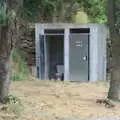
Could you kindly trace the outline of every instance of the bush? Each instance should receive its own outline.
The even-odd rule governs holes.
[[[12,113],[19,116],[22,112],[23,112],[24,108],[23,104],[22,104],[20,99],[18,97],[11,95],[9,95],[5,97],[4,100],[4,106],[2,106],[0,110],[5,112]]]
[[[12,52],[12,80],[14,81],[18,81],[28,79],[29,74],[29,70],[27,65],[25,61],[23,56],[20,55],[18,50],[15,48]]]

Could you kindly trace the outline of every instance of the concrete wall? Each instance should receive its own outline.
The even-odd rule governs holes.
[[[97,69],[98,73],[98,78],[96,79],[101,80],[106,80],[106,66],[107,62],[105,61],[107,61],[106,50],[106,36],[107,32],[105,26],[98,26],[98,34],[97,38],[98,42],[98,54],[97,52],[98,56],[98,66],[97,64],[98,68],[97,66],[98,71]]]
[[[38,24],[40,23],[36,24],[36,65],[39,66],[39,36],[40,34],[44,34],[44,29],[63,29],[65,30],[64,41],[64,61],[65,81],[69,81],[69,63],[69,29],[72,28],[90,28],[90,42],[89,40],[90,46],[89,44],[90,50],[90,81],[103,80],[106,78],[106,46],[105,35],[105,31],[106,29],[104,25],[100,24],[82,24],[84,25],[76,24],[56,24]]]
[[[99,24],[95,26],[91,26],[90,37],[90,81],[102,80],[106,80],[106,40],[105,35],[106,37],[105,33],[106,35],[106,29],[104,25],[99,25]]]

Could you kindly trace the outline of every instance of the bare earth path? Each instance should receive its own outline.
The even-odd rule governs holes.
[[[80,120],[90,118],[110,117],[114,117],[117,116],[117,118],[109,119],[110,120],[119,120],[120,112],[120,103],[113,103],[117,105],[116,106],[115,108],[105,108],[104,105],[99,105],[95,102],[97,98],[105,98],[107,95],[108,87],[103,83],[65,83],[59,82],[39,81],[24,81],[20,82],[13,82],[11,85],[11,93],[19,97],[24,105],[24,113],[20,116],[19,120]],[[108,120],[107,118],[103,118],[101,119],[96,119],[99,120]],[[87,119],[90,120],[95,120],[93,119]],[[18,118],[14,119],[18,120]]]

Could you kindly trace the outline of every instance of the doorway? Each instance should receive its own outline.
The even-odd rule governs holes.
[[[44,31],[44,35],[42,36],[45,36],[41,38],[44,38],[39,41],[41,41],[40,48],[41,53],[40,51],[41,55],[42,53],[40,64],[41,62],[41,78],[45,80],[49,80],[53,79],[57,80],[58,79],[63,81],[64,79],[64,30],[48,30],[48,29]]]
[[[45,36],[46,46],[46,53],[45,57],[46,55],[45,70],[45,74],[46,72],[45,76],[46,80],[48,78],[49,80],[53,79],[57,80],[58,79],[63,80],[64,78],[64,35],[51,35],[46,34]]]

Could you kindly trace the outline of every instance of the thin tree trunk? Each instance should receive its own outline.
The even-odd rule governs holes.
[[[10,79],[11,75],[11,57],[10,56],[5,60],[0,60],[0,102],[4,102],[4,98],[8,95],[10,82],[11,82],[11,77]]]
[[[4,97],[8,95],[10,81],[11,71],[11,66],[10,68],[11,64],[11,55],[10,57],[11,49],[11,42],[9,36],[9,25],[1,25],[0,28],[0,102],[3,102],[4,98]]]
[[[12,62],[11,59],[11,53],[12,49],[15,45],[17,40],[18,40],[19,36],[19,26],[18,21],[19,23],[18,19],[15,18],[11,23],[10,25],[0,25],[0,101],[1,103],[4,102],[4,97],[8,95],[10,82],[11,82],[11,71],[12,73],[11,62]]]
[[[19,18],[21,13],[20,11],[23,5],[23,0],[19,0],[18,2],[18,0],[13,2],[12,0],[5,0],[4,2],[3,0],[4,6],[6,13],[7,14],[9,10],[12,10],[10,9],[14,8],[14,10],[16,14],[17,15],[12,16],[12,18],[9,25],[0,25],[0,102],[4,102],[4,97],[8,95],[10,82],[11,72],[11,53],[12,49],[15,45],[17,40],[18,40],[19,36],[19,29],[20,25],[21,21],[20,23],[20,19],[21,18],[17,19],[19,15]]]
[[[111,65],[112,65],[111,78],[110,86],[108,94],[108,98],[113,99],[115,99],[120,100],[120,36],[118,32],[116,30],[115,25],[116,21],[115,14],[116,10],[115,12],[115,4],[114,2],[116,1],[112,0],[108,0],[108,20],[110,29],[110,33],[112,42],[112,51],[111,49],[112,54],[112,58]]]

